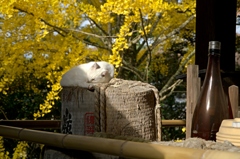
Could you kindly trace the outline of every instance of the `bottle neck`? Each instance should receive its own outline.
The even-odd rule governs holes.
[[[216,51],[212,52],[210,50],[208,57],[208,62],[206,76],[213,76],[211,75],[215,74],[215,76],[219,76],[219,78],[221,78],[220,75],[220,51],[218,52],[214,52]]]
[[[220,59],[220,50],[218,49],[209,49],[209,51],[208,55],[212,55],[219,56]]]

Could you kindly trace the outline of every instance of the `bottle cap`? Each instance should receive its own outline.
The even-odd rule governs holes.
[[[220,50],[221,48],[221,42],[217,41],[210,41],[209,44],[209,49],[216,49]]]

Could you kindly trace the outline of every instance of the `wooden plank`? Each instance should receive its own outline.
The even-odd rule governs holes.
[[[229,97],[230,101],[233,114],[233,118],[237,118],[238,116],[238,101],[239,93],[238,86],[234,85],[230,86],[228,90],[229,94]]]
[[[187,98],[186,115],[186,138],[192,137],[191,136],[192,118],[197,101],[200,90],[200,81],[198,76],[199,72],[198,65],[189,65],[187,68]]]
[[[162,126],[165,127],[169,127],[182,126],[186,126],[186,120],[162,120]]]
[[[60,129],[61,125],[61,120],[0,120],[0,125],[4,125],[18,127],[24,128],[37,129]]]

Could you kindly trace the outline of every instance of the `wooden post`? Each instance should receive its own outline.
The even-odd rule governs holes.
[[[239,86],[234,85],[230,86],[228,90],[229,94],[229,97],[231,105],[233,116],[233,118],[237,118],[238,116],[238,102],[239,92],[238,87]]]
[[[198,65],[189,65],[187,68],[187,100],[186,117],[186,138],[192,137],[191,136],[191,130],[192,122],[192,118],[197,101],[200,90],[200,79],[198,76],[199,73],[198,72],[199,70]]]

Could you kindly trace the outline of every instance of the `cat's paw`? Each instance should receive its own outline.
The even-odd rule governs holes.
[[[94,92],[94,86],[93,85],[89,85],[88,88],[88,90]]]

